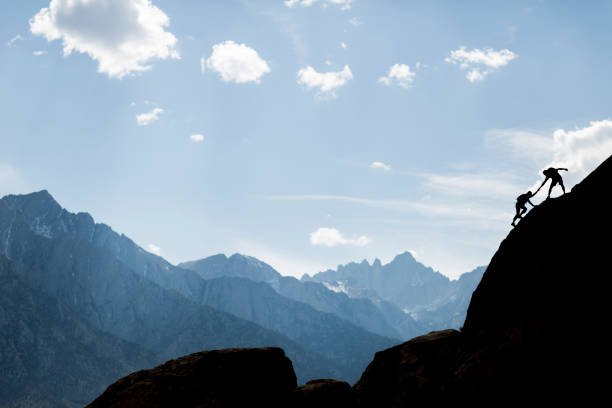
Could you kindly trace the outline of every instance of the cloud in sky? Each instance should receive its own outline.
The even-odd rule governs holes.
[[[159,120],[159,116],[162,112],[163,114],[163,109],[159,108],[154,108],[152,111],[145,113],[140,114],[136,116],[136,120],[139,126],[146,126],[158,120]]]
[[[410,88],[414,80],[416,74],[411,70],[409,65],[403,64],[393,64],[389,69],[387,76],[380,77],[377,82],[390,86],[394,83],[403,88]]]
[[[612,154],[612,120],[591,121],[587,126],[570,130],[558,129],[548,134],[522,130],[494,130],[487,133],[487,141],[494,146],[506,149],[516,157],[528,158],[541,169],[549,167],[567,167],[570,171],[563,176],[567,179],[566,186],[570,187],[584,178],[608,157]]]
[[[17,35],[10,39],[6,44],[7,47],[12,48],[16,46],[15,43],[18,41],[23,39],[21,35],[17,34]]]
[[[161,251],[161,248],[153,244],[148,244],[147,248],[149,252],[150,252],[156,255],[160,255]]]
[[[361,26],[364,23],[356,17],[351,17],[353,18],[349,19],[349,24],[350,24],[355,27]]]
[[[315,88],[319,90],[322,95],[331,97],[333,98],[337,96],[335,92],[337,88],[344,86],[349,81],[353,79],[353,75],[348,65],[345,65],[343,70],[335,72],[328,72],[320,73],[310,66],[299,70],[297,76],[297,83],[311,89]]]
[[[261,58],[256,50],[244,44],[238,44],[232,41],[226,41],[213,46],[213,51],[211,55],[206,61],[207,68],[218,73],[223,81],[238,83],[246,83],[250,82],[259,83],[262,76],[270,71],[268,64]]]
[[[202,134],[193,134],[190,136],[190,140],[195,143],[200,143],[204,141],[205,136]]]
[[[283,2],[287,7],[291,8],[298,5],[304,7],[309,7],[316,3],[321,3],[324,8],[330,5],[334,5],[338,7],[342,10],[350,10],[353,0],[287,0]]]
[[[446,62],[456,65],[458,64],[462,70],[468,70],[466,77],[472,83],[483,80],[488,75],[492,72],[500,68],[509,64],[509,62],[518,57],[515,53],[507,49],[496,51],[490,48],[486,49],[479,49],[467,50],[464,45],[458,49],[451,51],[450,56],[445,59]]]
[[[30,19],[30,30],[33,34],[44,36],[49,42],[62,39],[64,56],[68,56],[74,51],[85,53],[98,62],[98,72],[106,74],[112,78],[120,78],[152,69],[149,61],[156,59],[181,58],[175,47],[177,41],[176,37],[165,29],[170,23],[168,16],[149,0],[52,0],[48,7],[42,9]]]
[[[380,169],[385,171],[389,171],[392,169],[391,166],[382,162],[377,161],[373,161],[369,166],[371,168],[376,169]]]
[[[35,50],[34,52],[33,50],[33,55],[36,56],[41,56],[47,53],[46,51],[39,50]]]
[[[347,239],[341,234],[339,230],[332,228],[321,227],[315,231],[310,233],[310,243],[315,246],[320,246],[333,247],[342,245],[361,246],[365,246],[372,242],[368,237],[364,235],[359,237],[356,239]]]

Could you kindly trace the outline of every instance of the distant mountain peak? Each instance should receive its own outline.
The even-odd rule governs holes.
[[[415,258],[410,251],[405,251],[395,256],[391,263],[398,261],[408,262],[415,263],[419,263]]]

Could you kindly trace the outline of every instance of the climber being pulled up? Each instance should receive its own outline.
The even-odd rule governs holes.
[[[515,223],[518,219],[522,218],[527,210],[526,204],[529,203],[532,207],[536,207],[529,199],[535,195],[530,190],[528,192],[517,197],[516,208],[516,214],[511,224],[513,226],[517,225]]]

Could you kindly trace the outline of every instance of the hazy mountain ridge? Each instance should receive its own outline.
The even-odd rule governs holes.
[[[397,330],[389,324],[377,306],[368,299],[362,298],[351,298],[343,293],[335,292],[316,282],[303,282],[293,277],[283,276],[267,264],[254,258],[239,254],[235,254],[229,257],[220,254],[197,260],[179,264],[179,267],[188,268],[199,274],[202,278],[207,279],[221,277],[240,277],[249,279],[253,281],[267,283],[275,289],[280,295],[296,301],[305,303],[320,311],[333,314],[369,331],[386,337],[399,338],[413,337],[421,333],[421,329],[416,323],[412,325],[408,324],[408,329],[403,332]],[[407,315],[406,320],[412,320]]]
[[[267,284],[240,277],[223,277],[206,280],[198,298],[198,302],[254,322],[284,335],[309,349],[317,352],[335,361],[341,361],[349,371],[347,381],[356,381],[374,353],[382,347],[398,344],[400,340],[379,336],[338,317],[334,314],[319,311],[307,304],[283,297]]]
[[[369,299],[381,309],[390,323],[398,330],[406,323],[403,315],[409,314],[417,323],[420,330],[419,334],[423,334],[427,331],[451,327],[458,328],[463,323],[471,295],[484,273],[484,267],[479,267],[472,271],[462,274],[458,280],[452,280],[417,261],[408,251],[398,255],[390,262],[383,265],[377,258],[371,265],[365,260],[360,263],[353,262],[345,265],[339,265],[337,270],[328,270],[310,276],[306,274],[302,277],[302,281],[323,283],[328,288],[345,293],[352,297]]]

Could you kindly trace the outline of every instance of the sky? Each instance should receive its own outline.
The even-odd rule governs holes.
[[[352,261],[380,259],[386,263],[405,250],[451,279],[487,263],[511,227],[516,197],[543,181],[541,170],[549,166],[568,167],[564,177],[568,190],[612,153],[612,49],[611,1],[504,1],[278,0],[171,1],[167,0],[0,0],[0,195],[47,190],[70,212],[85,212],[173,263],[236,252],[258,257],[286,275],[311,274]],[[546,197],[546,186],[533,201],[539,203]]]

